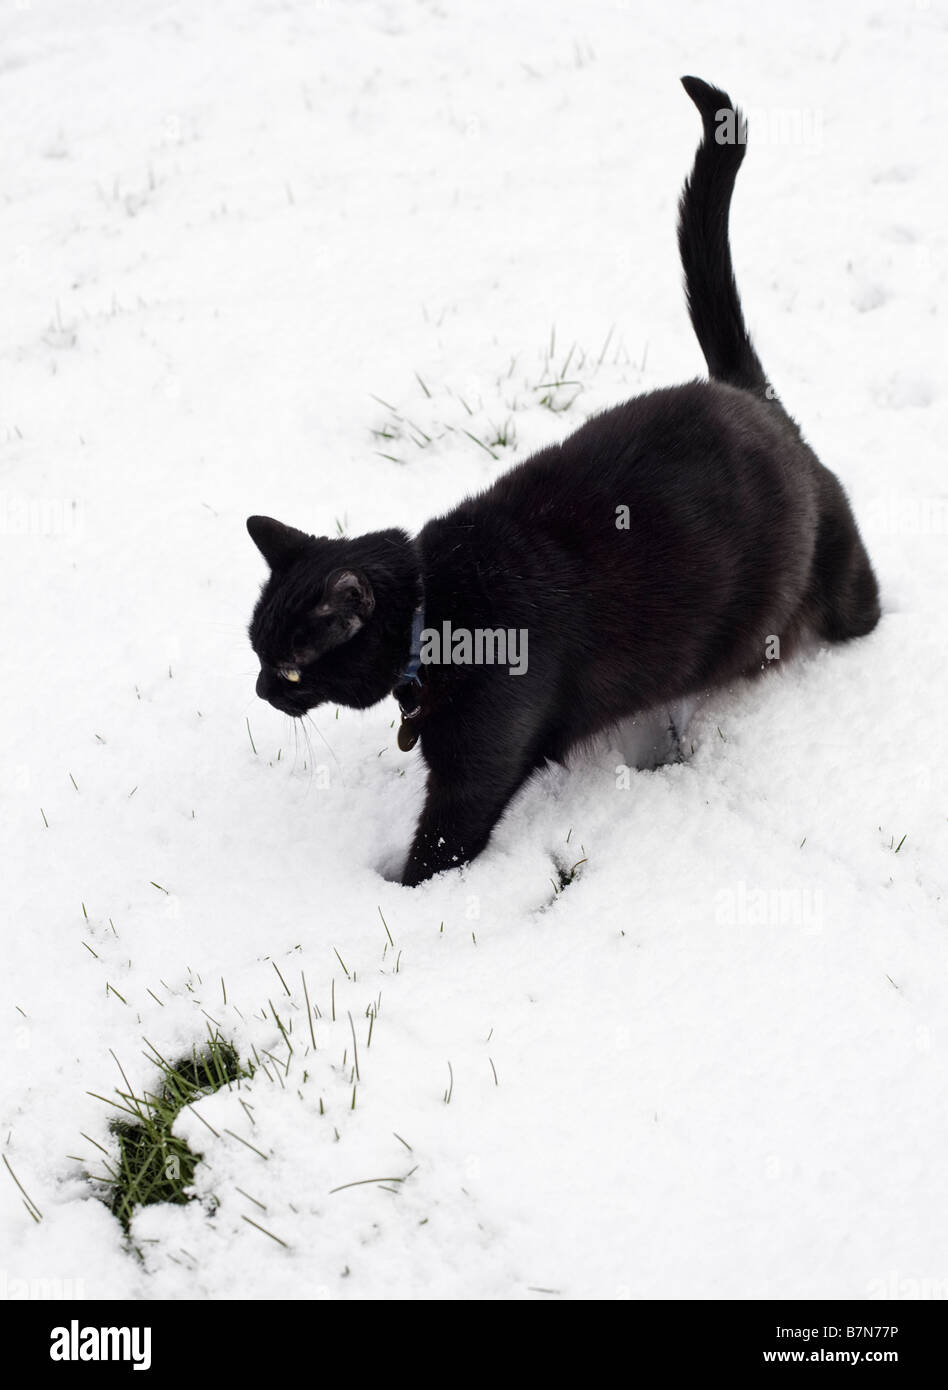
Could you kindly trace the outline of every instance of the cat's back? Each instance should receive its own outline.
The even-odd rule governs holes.
[[[427,561],[440,586],[458,593],[472,584],[487,597],[510,575],[610,604],[615,593],[659,581],[684,604],[696,602],[707,587],[732,591],[736,582],[759,586],[756,576],[764,569],[798,587],[810,563],[818,515],[821,466],[781,408],[721,382],[694,382],[641,395],[589,419],[561,443],[542,449],[426,527],[421,536]]]
[[[480,497],[487,503],[498,503],[535,514],[538,503],[544,513],[559,503],[583,507],[585,500],[606,495],[622,503],[615,490],[629,487],[639,497],[650,495],[672,496],[679,489],[715,492],[750,486],[764,490],[787,481],[797,484],[812,477],[819,464],[790,420],[776,407],[747,392],[716,381],[697,381],[643,394],[592,417],[559,444],[544,448],[500,477]]]

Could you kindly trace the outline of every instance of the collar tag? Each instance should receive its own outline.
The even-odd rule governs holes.
[[[419,732],[410,715],[404,715],[397,734],[397,745],[401,751],[406,752],[410,751],[418,741]]]

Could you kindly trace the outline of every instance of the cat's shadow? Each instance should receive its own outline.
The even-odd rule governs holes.
[[[400,885],[407,860],[407,850],[403,848],[399,850],[392,850],[385,854],[374,866],[375,871],[383,881]]]

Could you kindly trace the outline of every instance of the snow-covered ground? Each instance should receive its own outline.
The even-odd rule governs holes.
[[[5,155],[0,198],[0,549],[5,673],[0,694],[3,817],[2,1152],[43,1217],[34,1222],[6,1170],[0,1172],[0,1294],[175,1297],[864,1297],[948,1293],[948,983],[945,683],[946,591],[945,4],[701,3],[313,3],[24,0],[0,11],[0,103]],[[243,527],[259,511],[323,534],[420,523],[605,403],[704,371],[683,307],[674,237],[675,201],[698,137],[698,117],[676,82],[685,71],[725,84],[751,115],[751,143],[732,214],[738,279],[764,364],[815,447],[848,487],[884,587],[885,617],[874,635],[715,696],[696,720],[690,764],[623,778],[609,749],[531,783],[474,866],[409,892],[379,873],[406,848],[421,795],[420,765],[395,748],[392,701],[365,714],[319,709],[307,743],[257,698],[245,627],[264,568]],[[133,1227],[141,1262],[83,1176],[101,1157],[119,1061],[138,1090],[157,1083],[142,1038],[171,1058],[199,1044],[208,1027],[278,1060],[237,1090],[208,1097],[178,1128],[203,1154],[197,1189],[220,1204],[143,1209]],[[565,375],[583,385],[541,400],[575,344]],[[584,859],[573,884],[556,894],[557,869]],[[302,978],[316,1012],[312,1050]]]

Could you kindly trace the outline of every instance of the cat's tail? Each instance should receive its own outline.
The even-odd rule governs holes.
[[[685,277],[686,298],[690,317],[711,377],[769,399],[775,399],[745,325],[733,269],[728,234],[729,209],[736,177],[744,157],[747,125],[743,117],[726,93],[691,75],[680,80],[702,117],[703,135],[690,176],[686,179],[679,203],[678,241]]]

